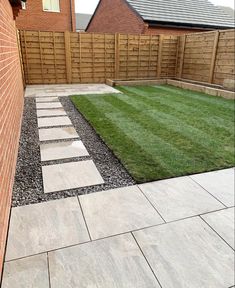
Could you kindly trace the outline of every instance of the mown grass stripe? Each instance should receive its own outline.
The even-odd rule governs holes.
[[[198,111],[194,108],[190,107],[190,106],[179,103],[173,99],[168,99],[170,100],[165,99],[165,97],[150,97],[147,93],[141,92],[141,94],[137,94],[137,90],[133,95],[136,99],[140,100],[144,103],[149,106],[170,114],[174,114],[180,119],[187,122],[190,125],[193,121],[193,125],[196,125],[198,129],[203,129],[208,128],[208,130],[214,129],[214,127],[209,123],[205,124],[204,122],[204,118],[210,116],[209,113],[201,112],[202,111],[196,112]],[[233,117],[233,113],[229,114],[231,115],[226,115],[227,121],[223,118],[226,123],[226,127],[231,127],[233,123],[230,118]],[[226,135],[230,134],[231,133],[227,130],[229,129],[224,129],[224,127],[216,127],[221,130],[219,132]],[[123,94],[131,97],[133,92],[133,90],[131,94]],[[195,122],[195,116],[198,121],[200,117],[200,121]]]

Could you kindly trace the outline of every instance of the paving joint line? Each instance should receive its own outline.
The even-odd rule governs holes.
[[[163,288],[155,273],[148,260],[139,244],[133,233],[131,231],[131,234],[133,238],[136,243],[136,244],[145,260],[151,271],[158,283],[161,288]]]
[[[50,270],[49,257],[48,252],[46,253],[47,259],[47,266],[48,274],[49,288],[51,288],[51,276],[50,278],[51,274],[50,276]]]
[[[215,232],[217,236],[219,236],[220,239],[224,241],[223,242],[227,244],[233,251],[235,250],[221,235],[206,221],[200,214],[199,216],[202,220],[211,230]]]
[[[191,175],[187,176],[192,180],[198,185],[205,191],[208,193],[215,199],[219,202],[225,207],[228,208],[228,206],[226,205],[211,193],[206,189],[199,183],[191,177],[193,176]]]

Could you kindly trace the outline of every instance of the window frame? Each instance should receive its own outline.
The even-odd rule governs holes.
[[[42,4],[43,12],[58,13],[62,12],[61,11],[60,6],[60,0],[57,0],[59,5],[59,10],[48,10],[44,8],[44,1],[46,0],[42,0]],[[51,4],[51,1],[53,1],[53,0],[49,0]]]

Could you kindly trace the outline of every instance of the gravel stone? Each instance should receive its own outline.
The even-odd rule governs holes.
[[[59,97],[60,100],[67,114],[89,153],[91,157],[82,157],[70,159],[42,162],[40,158],[39,138],[38,133],[36,109],[36,103],[34,98],[25,98],[24,112],[22,126],[18,156],[12,202],[12,207],[27,205],[52,200],[92,193],[105,190],[128,186],[136,184],[125,168],[96,133],[89,123],[85,119],[77,110],[74,106],[69,97]],[[92,159],[104,180],[105,184],[52,193],[45,194],[43,191],[42,172],[42,165],[65,163],[72,161],[80,161]],[[59,141],[48,141],[48,143],[53,142],[61,142]]]

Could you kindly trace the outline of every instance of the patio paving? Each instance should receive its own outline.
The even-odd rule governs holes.
[[[47,109],[41,110],[37,110],[37,117],[41,117],[54,116],[62,116],[67,115],[67,114],[63,108],[58,108],[60,109],[53,109],[45,110]]]
[[[72,124],[70,120],[67,116],[61,116],[57,117],[41,118],[38,119],[38,126],[39,128],[43,127],[47,127],[66,126],[72,126]]]

